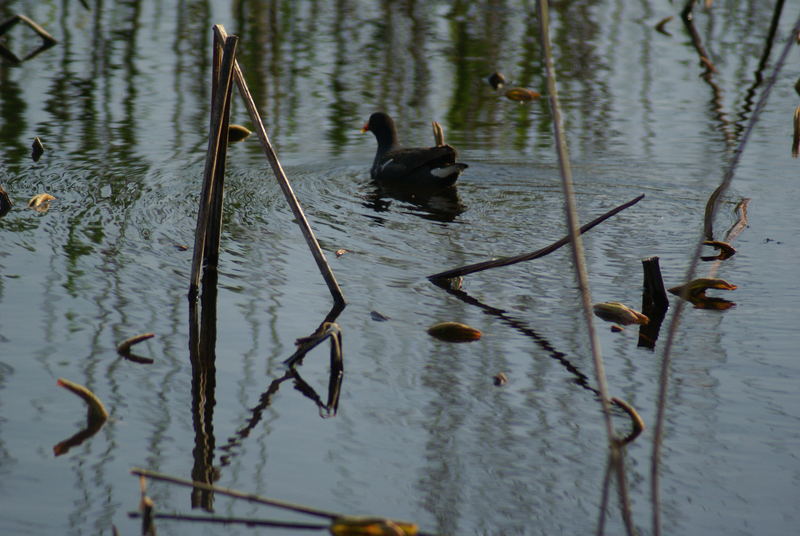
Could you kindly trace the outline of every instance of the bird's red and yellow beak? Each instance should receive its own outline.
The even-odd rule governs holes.
[[[362,127],[360,131],[362,134],[367,132],[368,130],[369,132],[369,124],[367,123],[365,123]]]

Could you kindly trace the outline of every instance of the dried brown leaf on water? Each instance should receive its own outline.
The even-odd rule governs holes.
[[[491,86],[496,90],[502,88],[506,83],[506,79],[502,73],[498,72],[494,72],[493,74],[488,77],[488,81]]]
[[[736,254],[736,249],[728,243],[719,241],[703,241],[704,245],[709,245],[720,251],[719,254],[715,256],[705,256],[701,257],[701,260],[706,261],[721,260],[725,260]]]
[[[649,323],[649,318],[645,315],[619,302],[604,302],[593,305],[593,310],[595,315],[604,320],[624,325],[637,324],[645,325]]]
[[[792,156],[796,159],[800,154],[800,105],[794,110],[793,123],[794,128],[793,131]],[[800,80],[798,80],[798,85],[796,86],[798,89],[798,93],[800,93]]]
[[[337,250],[336,251],[335,253],[336,257],[340,257],[344,255],[350,251],[342,248]]]
[[[670,22],[674,17],[672,16],[667,16],[656,24],[655,29],[659,32],[670,37],[672,34],[668,32],[665,28],[666,24]]]
[[[108,412],[98,397],[86,387],[62,378],[57,379],[57,385],[65,388],[82,398],[88,404],[88,410],[87,419],[89,423],[104,422],[108,417]]]
[[[451,342],[470,342],[480,339],[482,335],[480,331],[465,324],[457,322],[441,322],[429,327],[427,331],[429,335],[444,341]]]
[[[55,197],[49,194],[45,193],[41,193],[32,197],[28,202],[28,207],[33,209],[39,212],[46,212],[49,208],[50,202],[56,199]]]
[[[38,162],[40,158],[44,152],[44,147],[42,143],[40,137],[36,136],[33,141],[32,146],[32,150],[31,157],[34,162]]]
[[[127,339],[119,344],[117,347],[117,352],[122,355],[129,354],[131,350],[131,346],[152,338],[156,335],[153,333],[143,333],[145,334],[140,334]]]
[[[504,385],[508,382],[508,378],[506,374],[504,372],[500,372],[493,377],[493,381],[495,386],[500,386]]]
[[[387,316],[377,311],[371,311],[370,314],[372,320],[382,322],[390,320],[390,317]]]
[[[505,96],[509,99],[514,101],[523,102],[531,101],[541,97],[541,94],[535,91],[528,89],[519,87],[511,88],[505,91]]]
[[[737,286],[730,283],[722,279],[714,278],[698,278],[686,284],[670,288],[668,291],[673,294],[678,296],[682,296],[685,289],[689,291],[687,294],[689,298],[696,297],[705,297],[705,293],[706,289],[736,290]]]
[[[228,132],[228,142],[236,142],[241,141],[247,138],[252,132],[252,131],[245,127],[241,125],[235,124],[230,124]]]
[[[329,529],[330,533],[334,536],[416,536],[418,533],[418,526],[414,523],[378,518],[342,516],[334,519]]]
[[[735,303],[725,299],[716,297],[710,297],[705,295],[706,289],[736,290],[737,286],[730,283],[722,279],[710,278],[698,278],[687,284],[678,286],[668,289],[669,292],[678,296],[683,297],[685,291],[688,300],[697,308],[702,309],[724,310],[735,306]]]

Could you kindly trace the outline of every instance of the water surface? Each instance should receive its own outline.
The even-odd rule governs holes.
[[[433,286],[426,276],[455,266],[542,248],[565,235],[562,198],[547,100],[520,105],[494,92],[484,78],[497,69],[518,85],[545,92],[535,18],[529,2],[341,2],[95,2],[88,11],[78,2],[14,1],[1,5],[0,19],[25,12],[55,36],[59,44],[17,67],[0,64],[0,182],[16,204],[0,224],[0,532],[20,535],[109,533],[112,523],[125,535],[140,531],[126,513],[138,507],[139,484],[127,471],[136,465],[187,478],[202,474],[218,484],[333,511],[416,520],[425,531],[447,534],[582,534],[596,531],[605,466],[605,435],[569,251],[565,248],[539,260],[466,277],[461,295]],[[645,200],[584,235],[593,300],[641,304],[641,258],[658,255],[667,286],[680,284],[702,231],[704,203],[720,180],[763,85],[754,83],[773,12],[757,2],[717,2],[694,19],[717,71],[708,81],[674,4],[588,1],[557,4],[551,13],[555,61],[582,222],[644,192]],[[673,352],[662,475],[665,534],[788,534],[798,523],[798,320],[797,162],[790,155],[792,113],[800,100],[793,87],[800,72],[796,49],[781,74],[720,208],[715,227],[719,236],[735,221],[733,206],[749,197],[749,223],[718,275],[740,287],[728,296],[738,304],[726,312],[686,309]],[[215,353],[205,408],[198,407],[189,352],[188,277],[197,210],[208,128],[211,26],[218,22],[240,37],[239,59],[287,173],[349,302],[337,319],[344,340],[344,373],[337,415],[328,418],[288,380],[270,390],[297,338],[309,335],[331,310],[331,298],[254,137],[230,147],[218,287]],[[394,115],[405,143],[432,144],[430,120],[437,120],[470,167],[459,181],[457,196],[421,205],[376,195],[367,178],[376,143],[357,129],[378,108]],[[637,346],[636,328],[614,333],[597,321],[611,393],[637,407],[649,427],[628,449],[627,468],[636,530],[650,534],[649,464],[664,332],[652,351]],[[154,482],[149,491],[160,511],[287,519],[308,519]],[[88,386],[104,401],[112,417],[97,435],[58,458],[51,447],[85,425],[84,403],[54,384],[60,376]],[[456,345],[429,338],[425,328],[444,319],[464,322],[484,332],[479,342]],[[298,369],[304,380],[327,400],[329,353],[323,344]],[[160,534],[250,534],[253,529],[162,521]],[[155,360],[150,366],[122,360],[114,349],[122,339],[148,330],[157,334],[136,351]],[[765,76],[800,12],[786,5]],[[58,198],[44,214],[24,208],[29,197],[44,191]],[[623,533],[621,518],[612,499],[607,534]],[[36,164],[29,157],[33,136],[41,136],[47,152]],[[16,28],[9,45],[28,46],[30,35]],[[250,125],[244,107],[235,102],[232,121]],[[491,377],[503,370],[510,382],[495,388]],[[667,15],[669,37],[653,29]],[[626,430],[625,417],[614,413],[615,428]]]

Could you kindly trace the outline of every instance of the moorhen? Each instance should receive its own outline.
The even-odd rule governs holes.
[[[372,114],[362,129],[362,132],[372,131],[378,141],[378,147],[371,171],[371,178],[381,186],[413,190],[430,191],[447,188],[453,185],[463,170],[467,168],[466,164],[456,162],[457,151],[449,145],[421,148],[406,148],[401,146],[398,141],[396,128],[393,120],[387,113],[377,112]]]

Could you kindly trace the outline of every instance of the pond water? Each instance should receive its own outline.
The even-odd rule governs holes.
[[[202,1],[183,0],[98,2],[31,0],[0,4],[0,20],[24,12],[52,34],[59,43],[18,66],[0,63],[0,183],[15,204],[0,223],[0,533],[21,535],[138,533],[139,482],[128,471],[141,467],[337,512],[413,520],[428,534],[594,534],[600,511],[607,447],[587,336],[568,247],[538,260],[466,276],[460,294],[431,285],[426,276],[457,266],[543,248],[565,235],[562,196],[547,99],[519,105],[491,89],[485,77],[499,69],[515,84],[545,93],[534,2]],[[765,69],[758,71],[773,13],[763,2],[722,0],[696,10],[695,23],[716,71],[707,78],[675,3],[586,0],[554,4],[551,15],[555,62],[582,223],[643,193],[645,199],[584,235],[593,302],[618,301],[640,308],[643,258],[658,255],[667,287],[681,284],[702,231],[704,206],[726,168],[766,78],[800,14],[800,5],[787,1]],[[685,309],[673,349],[662,464],[662,512],[664,534],[789,534],[800,524],[800,374],[798,161],[790,157],[800,58],[795,46],[775,85],[714,222],[718,238],[736,221],[735,204],[748,197],[748,225],[733,243],[739,253],[721,265],[718,276],[739,286],[735,292],[712,291],[737,303],[728,311]],[[240,37],[238,57],[279,157],[349,303],[336,319],[342,333],[344,368],[337,414],[328,416],[292,377],[281,383],[296,339],[311,334],[327,315],[333,302],[254,136],[230,146],[216,305],[214,363],[199,370],[190,360],[189,274],[208,130],[212,25],[218,23]],[[458,182],[457,196],[419,203],[377,196],[368,179],[376,140],[358,129],[375,109],[394,115],[403,142],[431,146],[430,120],[438,120],[468,168]],[[595,318],[611,393],[637,407],[648,428],[627,450],[626,466],[636,531],[651,534],[650,467],[660,368],[672,307],[653,351],[639,346],[635,327],[616,334]],[[312,521],[319,520],[153,481],[148,490],[159,512]],[[57,458],[51,447],[85,427],[85,403],[55,384],[60,377],[85,385],[102,399],[111,417],[97,434]],[[298,372],[326,404],[330,384],[327,342],[308,354]],[[425,330],[439,321],[461,321],[484,332],[477,342],[456,344],[435,340]],[[159,534],[252,534],[256,529],[160,520]],[[152,365],[121,359],[115,345],[143,331],[157,336],[135,347]],[[35,49],[39,38],[18,24],[4,42],[16,51]],[[608,535],[625,533],[613,493],[606,519]],[[29,198],[43,191],[57,197],[43,213],[25,208]],[[253,126],[236,95],[231,121]],[[29,156],[34,136],[40,136],[46,151],[37,163]],[[613,413],[614,426],[623,433],[629,426],[623,413]],[[306,534],[312,531],[270,529],[270,534]],[[654,27],[670,14],[666,35]],[[492,385],[500,371],[509,383]]]

